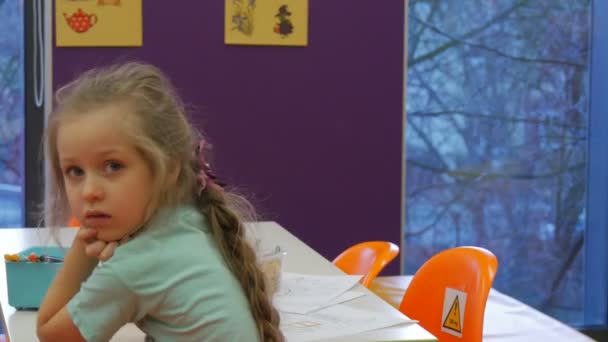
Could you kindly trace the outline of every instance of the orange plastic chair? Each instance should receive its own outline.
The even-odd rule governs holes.
[[[414,276],[402,299],[399,310],[411,319],[419,320],[419,324],[443,342],[482,342],[484,312],[487,300],[498,266],[497,258],[488,250],[477,247],[457,247],[440,252],[424,263]],[[446,296],[448,288],[466,293],[466,299],[460,296],[456,297]],[[444,301],[447,301],[447,313],[444,320]],[[464,310],[463,318],[459,315],[462,305]],[[460,332],[462,337],[454,336]],[[443,330],[453,332],[451,334]]]
[[[81,227],[80,226],[80,222],[74,217],[69,218],[68,227],[77,228]]]
[[[388,263],[394,259],[399,253],[399,247],[391,242],[381,241],[367,241],[352,246],[343,252],[331,262],[345,273],[352,275],[364,275],[360,282],[364,286],[368,288],[376,277]]]

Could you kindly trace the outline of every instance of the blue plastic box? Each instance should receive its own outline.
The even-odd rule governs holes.
[[[25,261],[13,262],[5,261],[9,305],[19,309],[38,309],[51,283],[59,269],[63,266],[63,262],[33,262]],[[44,255],[60,258],[63,258],[67,249],[59,247],[40,247],[32,247],[18,253],[23,258],[27,258],[32,252],[39,256]]]

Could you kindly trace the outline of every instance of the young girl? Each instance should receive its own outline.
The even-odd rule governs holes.
[[[71,214],[83,224],[66,256],[64,265],[49,289],[38,313],[38,335],[41,341],[108,341],[123,324],[134,322],[155,341],[282,341],[278,313],[272,306],[263,275],[258,267],[254,250],[244,238],[244,225],[237,213],[245,201],[224,189],[215,180],[204,157],[205,146],[188,122],[182,104],[167,78],[156,67],[135,62],[87,72],[57,92],[57,108],[49,118],[45,140],[51,174],[49,186],[52,194],[48,207],[47,222],[51,227],[64,225]]]

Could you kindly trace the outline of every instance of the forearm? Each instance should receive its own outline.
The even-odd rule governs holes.
[[[67,253],[64,260],[64,264],[52,283],[39,309],[37,326],[39,328],[45,324],[59,312],[79,290],[81,284],[90,274],[95,267],[98,261],[96,258],[89,257],[85,253],[85,245],[82,240],[75,238],[71,247]]]

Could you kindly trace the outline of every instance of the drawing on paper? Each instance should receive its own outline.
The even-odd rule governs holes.
[[[254,0],[232,0],[233,6],[232,18],[233,30],[236,30],[250,37],[254,32],[255,24],[254,18],[256,1]]]
[[[108,5],[116,6],[120,6],[121,4],[121,0],[98,0],[97,4],[101,6]]]
[[[92,13],[88,13],[79,8],[77,11],[70,15],[64,12],[63,15],[69,27],[75,32],[79,33],[83,33],[87,31],[94,26],[97,22],[97,15]]]
[[[275,24],[273,31],[283,37],[286,37],[292,33],[294,28],[290,18],[292,14],[288,9],[287,5],[280,6],[277,14],[274,16],[278,18],[278,23]]]
[[[301,321],[296,321],[288,323],[287,326],[291,328],[308,328],[318,326],[322,324],[319,322],[311,321],[307,320],[303,320]]]

